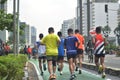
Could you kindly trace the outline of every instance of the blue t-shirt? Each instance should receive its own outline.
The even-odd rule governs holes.
[[[58,48],[58,56],[64,56],[64,40],[65,39],[61,38],[60,37],[61,41]]]
[[[78,42],[78,39],[74,36],[69,36],[65,38],[65,42],[64,43],[66,47],[66,51],[67,55],[72,54],[77,54],[76,42]]]

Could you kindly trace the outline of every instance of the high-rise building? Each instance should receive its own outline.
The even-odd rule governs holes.
[[[33,25],[31,28],[31,42],[33,46],[36,41],[36,34],[37,36],[36,32],[37,34],[36,30],[37,31],[35,27]]]
[[[107,24],[111,29],[110,37],[114,37],[115,36],[113,31],[114,31],[115,28],[118,24],[118,11],[119,5],[118,0],[89,0],[91,1],[90,4],[90,28],[96,27],[99,26],[105,27]],[[83,21],[82,25],[84,29],[83,28],[84,32],[84,35],[88,36],[87,35],[88,30],[87,27],[87,0],[84,0],[82,8],[83,8],[82,11],[83,12],[82,17],[82,23]],[[108,9],[108,13],[105,12],[105,5],[107,5]]]
[[[74,30],[77,29],[76,20],[76,18],[72,18],[74,19],[64,20],[63,22],[61,31],[64,37],[68,36],[67,31],[70,27],[71,28]]]
[[[92,2],[118,2],[120,0],[92,0]]]
[[[26,42],[25,40],[26,44],[27,45],[31,45],[31,29],[30,25],[27,25],[25,28],[25,38]]]

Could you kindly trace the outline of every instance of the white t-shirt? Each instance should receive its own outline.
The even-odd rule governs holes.
[[[41,45],[41,43],[38,48],[38,55],[40,56],[45,55],[46,49],[45,45]],[[40,42],[41,42],[41,41],[40,40]]]

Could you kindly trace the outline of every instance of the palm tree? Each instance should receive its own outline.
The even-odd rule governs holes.
[[[103,28],[102,29],[103,33],[105,37],[108,37],[111,32],[111,28],[107,25]]]
[[[117,27],[114,29],[114,33],[117,37],[118,44],[120,45],[120,22],[119,22]]]

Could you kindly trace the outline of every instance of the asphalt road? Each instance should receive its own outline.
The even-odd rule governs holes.
[[[105,57],[105,63],[106,67],[109,67],[116,68],[120,69],[120,57],[116,57],[116,55],[111,55],[107,54]],[[87,62],[88,62],[88,60],[87,55],[84,55],[84,61]],[[94,64],[94,63],[93,62],[93,64]]]

